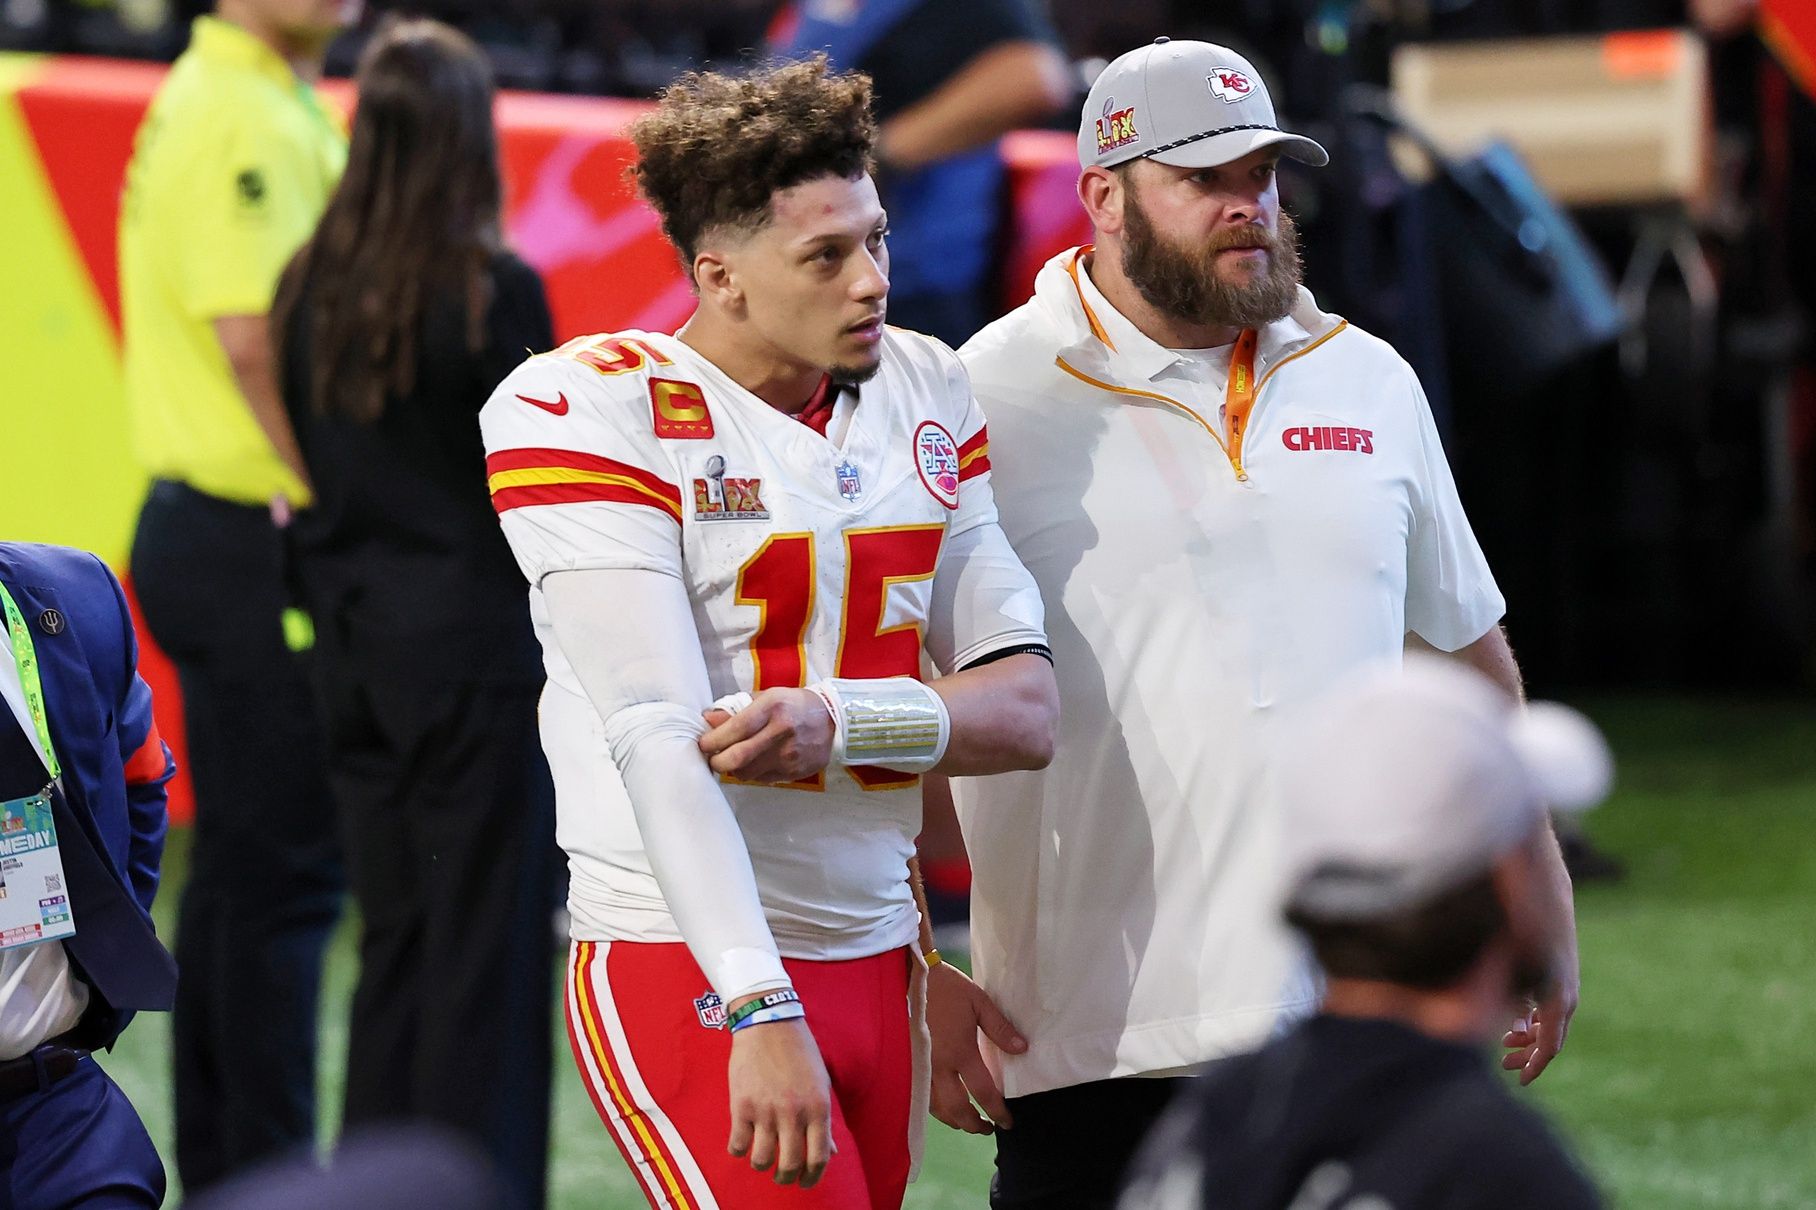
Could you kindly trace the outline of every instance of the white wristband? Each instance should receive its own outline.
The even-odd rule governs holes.
[[[942,698],[930,687],[910,676],[873,679],[828,679],[808,686],[826,701],[835,725],[832,761],[839,764],[877,766],[901,772],[921,773],[933,769],[944,756],[950,737],[950,718]]]

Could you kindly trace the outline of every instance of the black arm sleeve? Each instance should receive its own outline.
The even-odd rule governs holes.
[[[1054,659],[1051,648],[1044,644],[1028,643],[1011,646],[990,652],[971,661],[963,666],[961,671],[981,667],[1018,654],[1035,654],[1053,665]]]

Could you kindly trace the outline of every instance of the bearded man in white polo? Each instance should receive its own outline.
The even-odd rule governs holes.
[[[1279,823],[1258,787],[1273,718],[1362,665],[1425,644],[1474,666],[1516,698],[1522,681],[1500,624],[1506,606],[1467,521],[1416,374],[1387,344],[1322,311],[1302,285],[1293,222],[1280,206],[1274,166],[1282,155],[1319,167],[1329,159],[1317,142],[1279,129],[1264,81],[1240,54],[1208,43],[1160,40],[1113,61],[1092,87],[1081,122],[1079,195],[1095,227],[1095,243],[1057,256],[1038,275],[1033,300],[975,336],[961,352],[992,427],[991,455],[1002,527],[1042,589],[1064,708],[1055,761],[1044,771],[953,783],[973,872],[974,988],[954,969],[936,969],[929,996],[935,1042],[934,1113],[951,1126],[997,1133],[996,1210],[1113,1206],[1117,1178],[1143,1133],[1197,1064],[1252,1048],[1316,1004],[1312,968],[1273,910]],[[1505,1065],[1529,1082],[1559,1050],[1579,992],[1573,925],[1561,930],[1546,1001],[1508,1033]],[[1568,921],[1572,891],[1554,840],[1545,847],[1549,890]]]

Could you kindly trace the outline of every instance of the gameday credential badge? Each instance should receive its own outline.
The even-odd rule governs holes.
[[[652,377],[649,381],[655,435],[660,438],[675,439],[705,439],[714,436],[714,426],[701,389],[696,383]]]
[[[948,432],[936,422],[924,420],[916,430],[914,438],[914,450],[917,471],[924,486],[948,511],[958,508],[959,456],[956,444]]]
[[[718,1030],[723,1028],[726,1020],[726,1011],[720,998],[716,992],[708,990],[692,1001],[700,1023],[706,1029]]]

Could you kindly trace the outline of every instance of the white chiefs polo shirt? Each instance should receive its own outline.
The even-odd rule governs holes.
[[[1399,657],[1408,632],[1453,651],[1489,632],[1505,606],[1463,512],[1428,406],[1412,369],[1385,343],[1318,309],[1305,290],[1291,315],[1260,332],[1257,392],[1238,470],[1221,443],[1224,381],[1206,382],[1206,363],[1227,375],[1227,355],[1186,357],[1158,346],[1108,305],[1087,278],[1088,247],[1056,256],[1038,275],[1034,299],[976,335],[961,352],[992,429],[993,487],[1003,529],[1042,590],[1063,703],[1056,757],[1047,770],[957,781],[954,788],[974,870],[973,937],[977,977],[1031,1042],[1025,1056],[995,1056],[1011,1097],[1117,1076],[1171,1071],[1258,1044],[1282,1014],[1309,1011],[1316,991],[1297,944],[1277,916],[1274,818],[1256,788],[1279,715],[1364,662]]]

